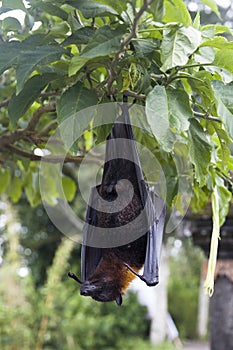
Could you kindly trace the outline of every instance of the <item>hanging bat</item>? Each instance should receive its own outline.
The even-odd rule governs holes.
[[[122,115],[117,119],[107,140],[105,165],[101,184],[92,189],[90,196],[83,233],[83,242],[81,256],[81,281],[73,272],[67,275],[81,284],[80,295],[90,296],[97,301],[106,302],[115,300],[118,305],[122,305],[122,298],[131,281],[137,276],[149,286],[155,286],[159,281],[159,259],[165,219],[165,205],[163,200],[150,191],[144,179],[141,168],[128,111],[128,103],[122,103]],[[119,239],[115,239],[118,227],[120,230]],[[115,236],[111,235],[111,231],[116,228]],[[138,274],[144,265],[143,275]],[[130,201],[128,194],[131,190],[132,194]],[[116,203],[120,209],[116,210]]]

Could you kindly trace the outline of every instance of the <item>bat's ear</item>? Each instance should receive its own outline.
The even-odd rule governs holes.
[[[121,306],[122,304],[122,297],[120,293],[116,298],[116,302],[118,306]]]

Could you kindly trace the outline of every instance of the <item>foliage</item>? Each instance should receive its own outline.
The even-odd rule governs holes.
[[[200,269],[203,259],[203,255],[199,249],[193,246],[191,240],[183,241],[182,247],[179,249],[179,253],[170,258],[170,275],[168,289],[168,303],[169,311],[171,314],[179,331],[179,333],[182,339],[195,339],[197,336],[197,327],[198,305],[200,282],[200,275],[201,273]]]
[[[16,204],[24,195],[32,207],[38,207],[42,199],[51,205],[56,205],[61,198],[71,202],[79,195],[79,186],[75,172],[86,153],[96,144],[105,139],[109,131],[108,127],[95,127],[101,117],[105,123],[108,116],[95,113],[86,113],[84,119],[79,117],[86,108],[97,105],[101,106],[111,98],[121,102],[123,93],[131,100],[136,99],[137,104],[145,107],[146,120],[139,119],[143,127],[135,135],[155,156],[161,165],[166,179],[167,191],[167,205],[185,212],[183,195],[184,189],[179,186],[180,175],[175,162],[176,156],[186,163],[191,162],[191,171],[184,175],[191,179],[191,208],[197,211],[203,208],[212,197],[219,210],[214,210],[213,216],[219,215],[218,221],[222,224],[227,214],[232,190],[232,181],[229,173],[233,166],[231,153],[233,133],[233,74],[232,57],[233,51],[232,32],[227,26],[214,24],[201,25],[199,12],[193,20],[182,0],[134,0],[130,1],[112,0],[79,1],[75,0],[29,0],[26,8],[22,0],[2,0],[1,13],[10,15],[0,21],[0,72],[1,76],[0,101],[0,194],[5,193]],[[10,9],[22,9],[25,16],[24,25],[12,17]],[[67,145],[65,137],[72,135],[77,129],[80,136],[73,145]],[[215,1],[203,1],[219,16]],[[61,188],[53,179],[58,171],[62,180]],[[41,193],[40,178],[45,179],[46,189]],[[56,132],[68,120],[63,133]],[[48,163],[49,167],[41,167],[40,159]],[[72,169],[64,166],[63,162],[73,164]],[[147,181],[154,182],[154,178],[148,175]]]
[[[166,152],[177,153],[176,144],[179,144],[187,150],[187,158],[193,165],[193,192],[192,207],[197,210],[204,206],[216,184],[221,187],[232,184],[228,173],[232,166],[232,159],[229,148],[233,136],[232,117],[232,67],[231,60],[233,49],[231,32],[227,26],[209,25],[200,26],[199,13],[193,21],[182,0],[153,2],[148,0],[131,2],[109,1],[30,1],[27,9],[20,0],[14,2],[5,0],[1,12],[7,12],[14,8],[20,8],[25,14],[24,26],[10,16],[1,21],[1,53],[0,70],[2,74],[1,103],[1,133],[0,142],[2,150],[1,193],[6,191],[13,201],[17,203],[23,190],[31,205],[36,207],[42,198],[38,186],[38,161],[42,157],[34,152],[35,148],[44,149],[48,138],[63,121],[73,114],[87,107],[106,102],[108,97],[114,95],[117,100],[121,101],[123,92],[137,99],[138,104],[145,105],[147,118],[151,129],[151,135],[144,135],[144,144],[150,144],[153,137],[153,152],[160,152],[160,162],[167,161]],[[52,185],[53,174],[45,173],[49,188],[46,198],[50,203],[55,203],[60,194],[56,186]],[[167,183],[173,183],[174,193],[167,203],[171,206],[179,195],[172,171],[166,168]],[[75,193],[75,182],[65,177],[67,199],[71,201]],[[42,158],[47,161],[59,162],[59,157],[55,160],[55,149],[50,149],[51,154]],[[72,148],[68,154],[66,149],[66,161],[80,163],[81,157],[71,157]],[[77,146],[80,152],[85,152],[85,137]],[[213,11],[219,15],[215,2],[208,2]],[[93,143],[103,130],[95,128]],[[85,125],[80,125],[81,132],[89,127],[89,119]],[[9,30],[8,24],[11,20],[18,23]],[[203,201],[199,201],[200,192],[205,194]]]

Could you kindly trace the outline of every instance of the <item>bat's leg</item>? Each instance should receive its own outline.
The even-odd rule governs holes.
[[[81,280],[73,273],[69,272],[68,274],[68,278],[69,277],[75,280],[77,283],[82,284]]]
[[[145,268],[144,271],[143,275],[138,274],[138,273],[131,268],[127,263],[124,263],[124,264],[132,273],[143,281],[149,286],[156,286],[154,285],[158,284],[158,279],[156,275],[156,279],[151,277],[150,275],[149,277],[149,279],[147,275],[145,275]]]
[[[128,268],[133,274],[141,279],[142,279],[142,276],[132,269],[128,264],[124,262],[124,264],[123,262],[124,266]]]

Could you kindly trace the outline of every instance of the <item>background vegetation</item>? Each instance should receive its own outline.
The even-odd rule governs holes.
[[[0,19],[0,71],[1,77],[0,100],[0,148],[1,242],[0,296],[4,306],[0,309],[0,344],[2,349],[94,349],[98,348],[109,349],[145,348],[143,341],[149,335],[145,309],[138,304],[133,295],[127,296],[122,317],[122,311],[111,304],[101,305],[87,298],[81,298],[74,284],[67,281],[66,274],[69,265],[79,267],[79,250],[72,241],[64,239],[45,215],[41,202],[41,194],[39,184],[39,173],[47,180],[47,190],[43,195],[43,200],[55,206],[62,195],[54,182],[54,172],[39,169],[41,159],[50,164],[60,164],[65,155],[65,164],[61,165],[60,174],[66,198],[79,215],[83,215],[85,207],[81,201],[77,177],[78,168],[84,156],[92,147],[106,138],[109,128],[94,128],[100,115],[92,115],[82,124],[78,118],[80,109],[115,100],[122,102],[123,91],[129,98],[130,102],[136,99],[138,105],[145,106],[146,120],[142,121],[147,131],[135,130],[136,138],[154,154],[162,166],[166,178],[167,192],[167,206],[184,212],[187,204],[183,195],[186,190],[179,187],[179,175],[175,158],[191,163],[191,173],[187,174],[191,181],[191,209],[198,212],[211,200],[213,209],[214,236],[218,237],[220,226],[224,221],[232,194],[232,182],[230,171],[233,167],[231,152],[233,132],[233,102],[232,30],[221,22],[219,10],[214,0],[201,2],[208,5],[215,14],[218,24],[204,24],[199,11],[191,16],[183,0],[134,0],[130,1],[112,0],[85,1],[79,0],[36,0],[24,2],[20,0],[3,0],[0,13],[8,17]],[[182,311],[197,292],[198,271],[187,268],[181,279],[171,280],[169,296],[171,310],[183,336],[193,336],[192,330],[187,328],[185,316]],[[72,149],[67,149],[66,135],[55,133],[60,125],[72,115],[77,117],[76,130],[81,136]],[[178,300],[185,300],[177,304],[182,308],[179,314],[172,303],[172,293],[177,290]],[[22,24],[11,13],[11,9],[20,9],[25,18]],[[182,273],[179,258],[171,268]],[[57,135],[52,139],[57,146],[46,144],[51,135]],[[156,178],[148,175],[147,180],[156,184]],[[181,260],[189,253],[190,247],[181,254]],[[189,322],[194,328],[195,317]],[[190,285],[194,294],[189,296]],[[207,285],[212,288],[211,279]]]

